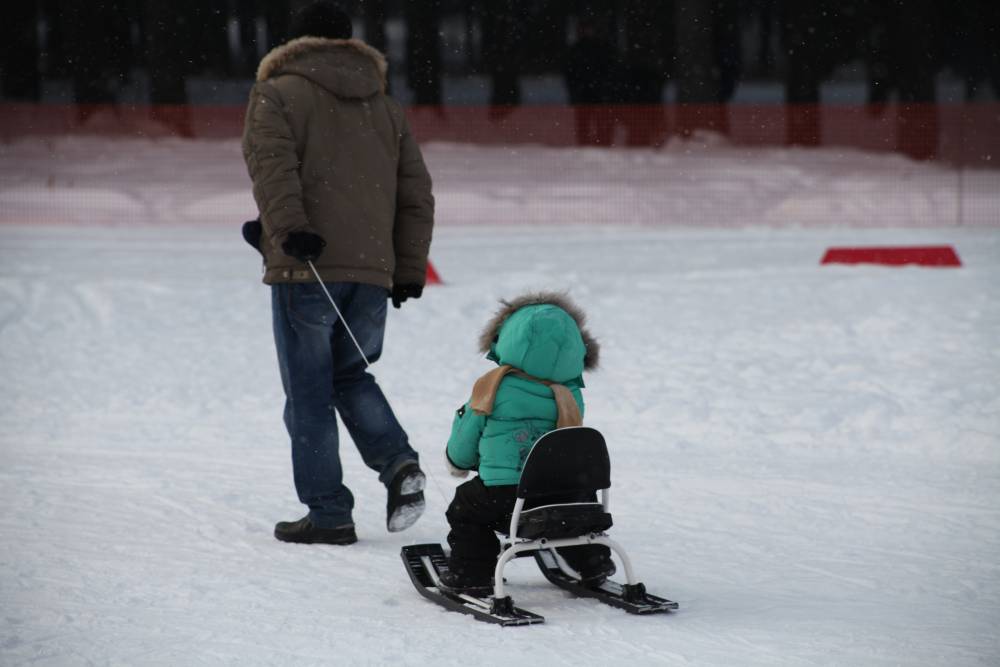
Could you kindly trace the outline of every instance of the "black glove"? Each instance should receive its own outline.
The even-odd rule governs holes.
[[[286,240],[282,244],[282,251],[287,255],[303,263],[314,261],[320,257],[326,244],[325,240],[320,236],[311,232],[297,231],[288,233]]]
[[[262,226],[259,218],[257,219],[245,222],[242,227],[242,235],[246,242],[260,252],[261,251],[260,244],[262,233]]]
[[[395,308],[400,308],[401,304],[409,298],[420,298],[423,290],[423,286],[418,284],[401,284],[393,286],[391,294],[392,302]]]

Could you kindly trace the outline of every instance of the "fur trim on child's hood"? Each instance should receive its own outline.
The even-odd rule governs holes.
[[[494,315],[483,330],[479,339],[480,352],[489,353],[497,337],[504,322],[516,311],[526,306],[547,304],[553,305],[565,311],[574,319],[580,331],[586,350],[584,361],[584,370],[594,370],[598,365],[600,346],[596,340],[585,327],[586,315],[564,292],[551,292],[541,291],[526,294],[511,300],[500,299],[501,307]]]

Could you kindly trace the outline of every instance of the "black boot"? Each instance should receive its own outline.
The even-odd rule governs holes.
[[[609,559],[605,559],[600,565],[587,569],[580,570],[581,579],[581,583],[586,586],[593,588],[600,587],[610,576],[614,575],[617,570],[614,562]]]
[[[398,532],[404,530],[414,524],[422,514],[425,508],[425,502],[423,492],[426,481],[425,476],[416,462],[411,462],[404,465],[395,475],[388,488],[387,517],[387,531],[392,532]]]
[[[439,575],[439,587],[442,591],[456,595],[463,594],[479,597],[491,596],[494,590],[494,583],[490,578],[475,577],[449,570],[444,570]]]
[[[308,516],[294,522],[280,522],[275,525],[274,535],[279,541],[296,543],[346,545],[358,542],[354,526],[350,524],[334,528],[321,528],[312,524]]]
[[[559,555],[563,557],[569,566],[579,573],[581,582],[586,586],[599,587],[605,580],[616,572],[616,567],[611,557],[610,549],[603,545],[592,545],[586,545],[557,548]]]

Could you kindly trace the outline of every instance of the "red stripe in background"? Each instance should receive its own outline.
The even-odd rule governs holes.
[[[728,143],[740,146],[842,146],[877,152],[894,151],[919,159],[937,159],[959,164],[995,168],[1000,150],[1000,134],[997,130],[1000,102],[977,102],[958,104],[815,105],[781,104],[693,105],[688,104],[567,106],[563,105],[409,107],[407,113],[414,136],[421,142],[438,141],[496,145],[527,143],[553,146],[600,145],[660,147],[673,137],[685,137],[698,130],[709,130],[725,136]],[[73,134],[132,137],[240,138],[245,110],[242,105],[212,106],[190,105],[64,105],[0,102],[0,141],[7,142],[34,136]],[[576,122],[588,117],[593,132],[586,142],[576,132]]]
[[[908,246],[906,247],[837,247],[828,249],[821,260],[821,264],[877,264],[893,266],[914,265],[945,267],[958,267],[963,265],[952,246]]]

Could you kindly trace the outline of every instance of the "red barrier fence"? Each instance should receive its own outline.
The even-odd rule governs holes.
[[[986,167],[1000,164],[1000,103],[943,105],[670,105],[574,107],[564,106],[478,107],[414,107],[407,110],[414,134],[421,142],[438,141],[483,144],[538,144],[552,146],[580,145],[645,147],[662,145],[672,137],[707,131],[724,135],[732,144],[752,146],[840,146],[875,151],[895,151],[919,159],[936,159],[963,165]],[[243,119],[243,107],[183,106],[113,106],[0,104],[0,139],[8,142],[25,136],[82,133],[123,136],[224,138],[240,136]]]

